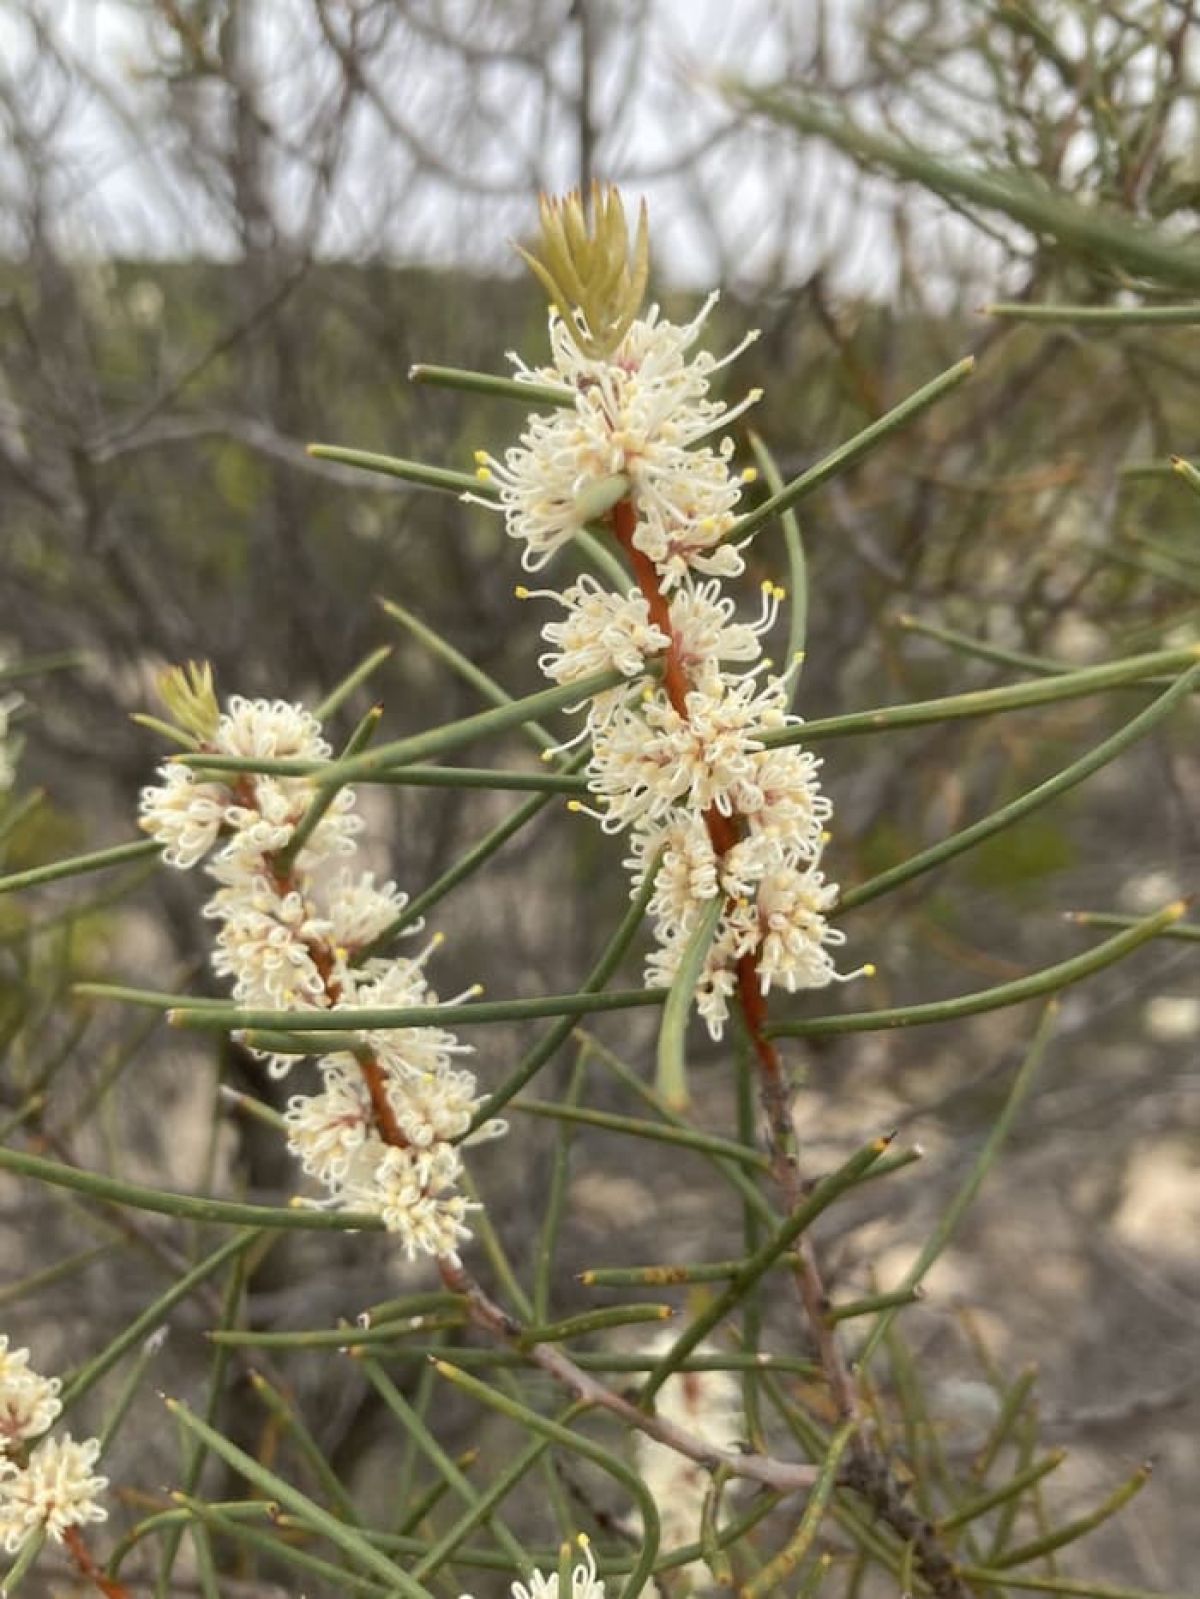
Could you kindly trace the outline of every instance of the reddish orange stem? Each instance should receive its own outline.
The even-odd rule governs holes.
[[[690,684],[677,637],[671,623],[669,603],[662,591],[653,562],[633,543],[638,519],[635,503],[627,496],[612,509],[613,534],[631,561],[640,592],[646,600],[651,622],[670,639],[664,658],[662,683],[672,707],[683,718],[688,720],[687,695]],[[752,955],[741,956],[736,966],[739,999],[747,1028],[766,1078],[764,1087],[768,1105],[774,1107],[783,1092],[782,1066],[775,1046],[763,1035],[767,1018],[766,1002]],[[711,807],[704,814],[704,821],[717,856],[724,857],[741,837],[737,820]]]
[[[131,1599],[130,1590],[115,1580],[106,1577],[91,1555],[78,1529],[73,1527],[63,1533],[64,1542],[81,1574],[109,1599]]]

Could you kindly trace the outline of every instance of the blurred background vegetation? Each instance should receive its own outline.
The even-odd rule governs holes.
[[[1033,320],[986,306],[1152,307],[1200,300],[1200,23],[1189,0],[941,0],[718,4],[664,0],[8,0],[0,15],[0,638],[7,661],[71,654],[75,664],[23,682],[23,750],[2,839],[7,872],[132,836],[135,796],[161,752],[131,721],[164,662],[209,657],[224,691],[315,700],[377,644],[396,650],[346,715],[382,697],[390,736],[478,708],[474,692],[374,603],[396,598],[516,694],[538,686],[534,618],[511,599],[518,566],[499,519],[447,496],[307,458],[313,438],[469,469],[474,448],[502,448],[521,420],[504,402],[411,385],[415,360],[503,372],[507,349],[540,359],[545,312],[505,243],[532,226],[536,193],[601,176],[650,201],[659,297],[682,318],[716,285],[715,345],[763,329],[728,380],[767,391],[755,421],[786,477],[804,469],[965,353],[980,357],[971,382],[800,507],[809,564],[809,636],[800,707],[808,717],[961,690],[1195,639],[1200,600],[1200,504],[1169,458],[1200,454],[1200,346],[1188,322]],[[1044,1422],[1075,1450],[1067,1502],[1154,1455],[1159,1479],[1091,1557],[1120,1580],[1185,1585],[1200,1556],[1196,1351],[1200,1340],[1200,1004],[1188,945],[1160,944],[1067,998],[1054,1060],[1008,1158],[910,1323],[952,1445],[981,1401],[961,1309],[999,1360],[1041,1365]],[[221,1175],[256,1196],[289,1192],[292,1171],[273,1134],[219,1110],[218,1078],[281,1097],[235,1050],[220,1058],[69,996],[80,972],[215,992],[192,884],[134,877],[0,903],[1,1109],[57,1156],[189,1188]],[[903,909],[847,915],[851,954],[879,967],[866,1005],[938,997],[1000,981],[1083,947],[1067,910],[1142,911],[1197,886],[1200,773],[1191,708],[1081,789],[905,891]],[[931,1157],[884,1201],[856,1198],[830,1237],[837,1285],[894,1280],[984,1136],[1032,1019],[1008,1012],[960,1028],[827,1041],[806,1059],[803,1138],[817,1161],[897,1122]],[[824,776],[837,808],[830,868],[851,885],[1034,786],[1127,720],[1148,697],[1134,689],[1015,716],[826,745]],[[497,995],[569,989],[599,950],[624,894],[619,845],[549,807],[466,893],[439,906],[445,992],[481,977]],[[175,1246],[154,1230],[4,1181],[0,1187],[0,1311],[46,1371],[79,1357],[158,1290]],[[731,1254],[686,1168],[616,1173],[586,1136],[569,1238],[580,1262]],[[256,1262],[248,1303],[254,1326],[315,1326],[379,1300],[404,1276],[376,1242],[347,1253],[314,1239]],[[417,891],[515,802],[397,790],[368,796],[382,866]],[[286,1367],[291,1385],[323,1394],[322,1437],[346,1471],[367,1470],[378,1416],[361,1378],[303,1358]],[[526,1123],[521,1168],[490,1151],[477,1164],[509,1244],[532,1238],[554,1140]],[[216,1312],[202,1297],[182,1307],[166,1361],[186,1384]],[[751,578],[784,574],[783,542],[768,528],[751,550]],[[523,1040],[485,1032],[481,1075],[511,1064]],[[131,1468],[153,1447],[153,1403],[123,1437]],[[704,1119],[729,1125],[728,1088],[702,1072]],[[95,1255],[30,1296],[28,1276],[83,1249]],[[639,1059],[640,1027],[608,1022],[599,1033]]]

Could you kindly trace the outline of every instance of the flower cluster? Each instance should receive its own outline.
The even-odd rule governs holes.
[[[41,1530],[60,1543],[68,1529],[107,1518],[107,1511],[98,1501],[108,1481],[92,1472],[102,1447],[96,1438],[76,1443],[68,1432],[59,1437],[45,1436],[61,1412],[58,1378],[45,1378],[30,1368],[27,1349],[9,1349],[8,1338],[0,1335],[0,1544],[9,1555],[16,1554],[29,1536]]]
[[[142,791],[139,825],[161,844],[166,862],[185,869],[208,857],[207,873],[217,885],[202,914],[216,923],[215,971],[231,979],[234,999],[246,1007],[289,1012],[411,1008],[437,1003],[424,971],[436,937],[414,958],[379,957],[372,952],[398,928],[407,896],[350,865],[362,825],[352,788],[342,787],[310,827],[316,789],[310,776],[239,771],[218,782],[170,759],[160,769],[161,782]],[[378,1215],[409,1256],[454,1257],[471,1205],[457,1189],[463,1166],[459,1149],[479,1104],[474,1075],[454,1064],[468,1048],[436,1025],[352,1031],[350,1043],[320,1059],[321,1091],[292,1097],[285,1112],[289,1145],[306,1171],[325,1185],[337,1207]],[[177,677],[163,693],[199,751],[254,760],[320,763],[332,753],[316,719],[298,704],[233,697],[221,714],[206,680],[178,715],[185,694]],[[267,1055],[275,1074],[284,1073],[294,1057]],[[504,1125],[491,1122],[474,1137],[495,1136]]]
[[[634,1438],[636,1468],[660,1513],[662,1549],[668,1551],[699,1540],[703,1505],[713,1482],[709,1470],[640,1432]],[[658,1416],[721,1450],[738,1449],[744,1433],[739,1382],[727,1370],[677,1372],[661,1385],[655,1400]],[[693,1592],[711,1586],[711,1575],[703,1562],[694,1562],[682,1569],[690,1578]],[[646,1352],[657,1360],[674,1341],[668,1332],[655,1340]],[[717,1354],[710,1345],[698,1345],[695,1355]]]
[[[763,735],[799,724],[788,708],[791,673],[773,674],[762,650],[784,591],[767,582],[759,618],[740,622],[720,580],[742,573],[743,559],[736,541],[736,510],[746,476],[732,469],[733,439],[708,442],[760,396],[756,390],[732,408],[709,396],[710,379],[726,362],[694,347],[715,295],[692,322],[677,327],[652,309],[631,323],[609,355],[589,354],[584,315],[550,310],[551,365],[534,369],[517,361],[517,379],[558,387],[564,403],[529,420],[519,442],[501,460],[480,451],[477,475],[496,489],[509,533],[523,544],[522,565],[535,571],[601,511],[635,566],[639,586],[615,593],[586,576],[559,593],[518,588],[518,596],[552,600],[564,613],[543,628],[542,670],[566,685],[604,668],[621,673],[626,683],[591,700],[582,736],[591,740],[588,783],[605,830],[630,834],[628,866],[636,891],[653,865],[658,869],[650,904],[657,944],[645,970],[648,983],[670,984],[707,903],[720,894],[724,907],[697,988],[697,1005],[715,1039],[721,1037],[741,966],[752,964],[762,991],[820,988],[839,978],[830,951],[845,939],[826,919],[838,893],[819,868],[831,806],[818,787],[818,760],[792,742],[772,746]]]
[[[586,1535],[579,1534],[577,1539],[583,1558],[573,1566],[570,1575],[570,1599],[605,1599],[605,1584],[597,1575],[595,1558]],[[557,1572],[547,1575],[534,1570],[527,1584],[516,1580],[510,1585],[511,1599],[568,1599],[560,1590],[560,1580]],[[462,1595],[459,1599],[471,1599],[470,1595]],[[570,1551],[564,1544],[564,1555]]]

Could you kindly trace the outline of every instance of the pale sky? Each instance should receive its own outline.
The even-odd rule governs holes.
[[[778,77],[804,40],[806,5],[798,0],[591,0],[595,29],[603,39],[594,89],[594,123],[601,128],[597,171],[650,204],[658,272],[666,280],[696,288],[719,280],[751,288],[772,270],[779,281],[798,281],[824,260],[843,290],[887,296],[896,272],[886,213],[892,191],[880,181],[857,179],[843,160],[770,128],[722,135],[732,119],[711,83],[719,74],[764,82]],[[559,191],[578,180],[578,138],[571,100],[578,77],[578,29],[567,21],[570,0],[426,0],[392,16],[392,32],[373,57],[375,103],[363,97],[347,122],[338,176],[315,209],[311,174],[298,156],[277,155],[270,176],[278,214],[297,232],[314,213],[316,248],[328,258],[453,262],[482,267],[509,260],[508,239],[531,229],[538,187]],[[88,255],[232,258],[239,252],[223,207],[197,169],[200,145],[228,129],[227,91],[216,81],[183,80],[171,89],[152,71],[154,10],[142,0],[40,0],[44,24],[73,64],[69,83],[49,68],[10,0],[0,12],[0,42],[13,96],[44,127],[55,114],[53,214],[60,239],[71,251]],[[319,37],[310,0],[258,0],[251,46],[276,149],[306,148],[338,90],[329,46]],[[484,48],[514,37],[514,16],[534,33],[549,20],[554,45],[532,66],[510,58],[470,72],[457,46]],[[931,262],[948,248],[960,258],[969,234],[931,206],[915,212]],[[851,63],[856,0],[839,0],[837,49]],[[671,168],[688,152],[703,151],[682,176]],[[17,177],[0,155],[0,173],[10,185]],[[451,49],[432,36],[440,29],[452,37]]]

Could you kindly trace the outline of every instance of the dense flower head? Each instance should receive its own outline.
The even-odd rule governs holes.
[[[10,1349],[8,1337],[0,1335],[0,1456],[47,1431],[62,1410],[58,1395],[61,1385],[59,1379],[42,1377],[30,1367],[28,1349]]]
[[[107,1478],[93,1473],[100,1451],[100,1441],[94,1438],[78,1443],[67,1433],[60,1438],[48,1437],[35,1446],[23,1468],[11,1462],[0,1463],[0,1542],[8,1554],[16,1554],[30,1534],[42,1530],[59,1543],[69,1529],[91,1522],[107,1520],[107,1509],[98,1501],[107,1486]]]
[[[642,513],[634,543],[659,566],[665,588],[671,588],[693,571],[721,577],[737,576],[744,566],[736,546],[725,541],[734,528],[743,479],[728,469],[735,445],[726,437],[714,447],[700,442],[727,425],[760,397],[756,390],[732,408],[708,396],[712,375],[724,364],[705,351],[687,359],[716,298],[714,294],[694,321],[680,327],[660,317],[657,306],[634,322],[610,357],[589,356],[580,350],[568,324],[556,310],[550,313],[551,366],[531,369],[518,364],[518,378],[561,386],[573,393],[573,404],[530,417],[519,444],[508,448],[502,461],[483,452],[478,458],[480,477],[497,487],[509,534],[523,543],[522,565],[536,571],[587,523],[590,513],[589,485],[618,476],[626,476]]]
[[[761,396],[755,389],[732,407],[711,392],[715,376],[750,340],[720,359],[697,345],[716,296],[689,323],[673,324],[654,307],[632,319],[607,349],[578,338],[579,308],[563,304],[560,281],[549,315],[550,361],[534,367],[514,358],[518,380],[556,388],[564,403],[530,416],[518,442],[498,457],[480,451],[478,476],[492,487],[526,569],[538,570],[591,520],[605,517],[637,572],[637,586],[610,592],[594,576],[579,578],[562,592],[517,593],[556,602],[565,614],[543,625],[540,667],[553,681],[570,684],[606,667],[628,681],[595,697],[586,707],[588,806],[572,801],[610,832],[629,834],[627,864],[637,891],[653,864],[657,874],[648,908],[657,941],[644,970],[650,984],[670,983],[708,904],[719,895],[723,904],[696,989],[696,1004],[714,1037],[720,1038],[746,963],[752,961],[760,988],[810,989],[840,980],[831,953],[844,939],[827,921],[839,893],[819,869],[831,808],[819,784],[820,762],[797,742],[802,723],[790,708],[799,660],[776,674],[763,652],[785,591],[766,580],[757,618],[742,621],[721,582],[743,571],[736,521],[743,485],[754,473],[736,471],[730,425]]]
[[[317,795],[314,777],[307,773],[236,771],[221,781],[197,780],[193,769],[168,760],[160,770],[161,782],[142,791],[141,826],[161,843],[168,864],[187,869],[208,856],[207,873],[216,886],[202,914],[216,924],[213,969],[231,982],[234,1000],[250,1009],[286,1012],[419,1009],[437,1002],[424,970],[438,937],[414,958],[384,957],[374,951],[396,928],[408,899],[394,884],[353,868],[360,825],[353,788],[339,788],[297,850],[293,842]],[[288,1143],[304,1170],[328,1191],[324,1203],[381,1217],[410,1259],[422,1253],[454,1257],[472,1207],[455,1189],[463,1167],[456,1145],[467,1136],[479,1104],[475,1077],[454,1063],[467,1049],[442,1027],[415,1025],[355,1030],[352,1046],[319,1059],[320,1090],[291,1096],[284,1118]],[[257,761],[323,762],[331,752],[318,721],[299,704],[233,697],[199,751]],[[296,1056],[265,1055],[277,1076],[289,1070]],[[474,1138],[497,1136],[504,1124],[488,1121]]]
[[[573,1565],[570,1575],[570,1599],[605,1599],[605,1584],[597,1574],[594,1554],[586,1537],[580,1533],[577,1540],[583,1557]],[[511,1585],[511,1599],[566,1599],[566,1595],[560,1593],[560,1580],[557,1572],[547,1574],[534,1570],[527,1583],[515,1580]],[[461,1595],[459,1599],[471,1599],[470,1595]]]
[[[106,1520],[107,1512],[99,1500],[108,1482],[93,1472],[102,1445],[96,1438],[77,1444],[70,1435],[46,1436],[61,1412],[60,1379],[44,1377],[31,1367],[29,1350],[10,1348],[8,1337],[0,1335],[0,1547],[13,1556],[31,1534],[41,1531],[60,1542],[67,1530],[86,1522]]]

